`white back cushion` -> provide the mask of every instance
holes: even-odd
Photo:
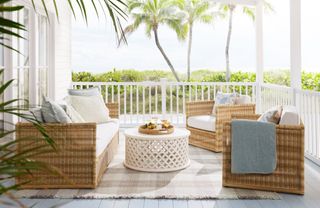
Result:
[[[74,108],[71,104],[67,104],[66,107],[66,112],[68,116],[69,116],[73,123],[84,123],[85,121],[81,116]]]
[[[78,96],[94,96],[99,95],[101,94],[98,87],[92,87],[94,88],[82,89],[68,89],[68,93],[69,95]]]
[[[294,106],[283,106],[283,109],[281,117],[279,124],[282,125],[299,125],[300,123],[300,117],[297,110]]]
[[[85,122],[90,122],[101,123],[106,122],[110,120],[109,113],[109,111],[105,104],[101,95],[93,96],[75,96],[69,95],[68,99],[73,108],[78,112]]]

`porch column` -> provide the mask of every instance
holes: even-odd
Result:
[[[262,0],[258,0],[257,2],[256,9],[256,17],[255,21],[256,27],[256,109],[259,114],[261,110],[261,85],[263,82],[263,70],[264,66],[263,61],[263,2]]]
[[[291,79],[291,87],[297,89],[301,89],[301,71],[302,67],[301,60],[301,0],[290,0],[290,65],[291,75],[290,73]]]

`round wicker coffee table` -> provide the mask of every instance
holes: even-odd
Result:
[[[137,127],[132,129],[127,129],[124,134],[126,138],[125,143],[125,158],[124,165],[128,168],[141,171],[150,172],[166,172],[180,170],[185,168],[189,166],[190,162],[189,156],[188,139],[190,132],[185,129],[176,129],[172,134],[160,135],[153,135],[143,134],[139,133]]]

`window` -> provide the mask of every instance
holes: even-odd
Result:
[[[3,70],[4,68],[4,50],[2,46],[0,46],[0,70]],[[0,129],[1,133],[4,128],[4,114],[2,113],[0,113]],[[0,76],[0,83],[2,86],[4,79],[3,72]],[[0,102],[2,103],[4,100],[3,93],[0,97]]]
[[[49,68],[48,53],[49,27],[47,16],[40,13],[36,14],[30,11],[33,8],[25,7],[25,8],[13,14],[13,20],[25,25],[27,31],[17,31],[22,38],[12,38],[12,47],[18,50],[18,52],[11,51],[12,55],[12,66],[13,74],[12,79],[14,79],[13,88],[13,98],[17,98],[21,99],[19,105],[27,104],[24,100],[29,100],[29,102],[32,106],[41,105],[43,96],[48,96],[48,73]]]
[[[7,81],[13,79],[14,81],[9,89],[7,89],[4,97],[0,97],[0,100],[6,100],[19,99],[19,103],[14,103],[14,105],[25,106],[31,108],[41,104],[42,99],[42,95],[48,96],[48,85],[49,63],[51,63],[49,59],[49,46],[48,42],[50,35],[50,28],[45,11],[41,10],[41,8],[37,8],[37,12],[34,12],[34,9],[31,3],[21,2],[19,4],[25,7],[17,12],[13,12],[6,16],[6,18],[10,18],[14,21],[22,24],[25,26],[25,30],[13,30],[13,32],[17,33],[24,38],[10,37],[7,42],[10,46],[18,51],[17,52],[5,47],[0,47],[0,69],[5,68],[4,73],[5,77],[0,77],[0,82]],[[0,115],[0,126],[6,126],[6,123],[2,125],[3,120],[10,121],[10,123],[14,123],[19,120],[17,117],[8,115]],[[11,125],[8,129],[12,129]],[[29,103],[26,102],[27,99]]]
[[[29,89],[30,89],[29,85],[30,63],[29,56],[30,58],[29,43],[30,45],[29,38],[30,20],[29,13],[28,9],[24,8],[18,12],[13,14],[13,20],[21,23],[25,25],[26,29],[25,31],[19,30],[18,32],[20,36],[24,37],[24,39],[20,38],[12,38],[12,47],[16,49],[20,52],[12,52],[13,79],[15,79],[13,87],[13,94],[14,98],[18,98],[22,100],[19,103],[19,105],[27,104],[21,99],[29,100]]]

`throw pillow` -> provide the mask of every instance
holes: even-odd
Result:
[[[41,110],[41,108],[34,108],[30,110],[31,115],[33,115],[36,120],[41,123],[42,123],[44,122]]]
[[[48,98],[44,97],[43,99],[43,103],[41,108],[41,112],[43,117],[43,120],[48,123],[69,123],[73,122],[71,120],[63,109],[60,105],[53,101]]]
[[[293,106],[283,106],[283,109],[281,117],[279,124],[282,125],[300,125],[300,117],[297,108]]]
[[[274,107],[268,110],[264,113],[258,118],[258,121],[263,122],[268,122],[276,124],[279,124],[282,112],[283,107],[281,106],[276,106],[278,107]]]
[[[238,105],[251,103],[251,97],[248,95],[240,95],[240,96],[235,98],[235,104]]]
[[[216,113],[217,106],[222,105],[231,104],[235,104],[235,98],[239,95],[236,93],[227,93],[217,92],[215,99],[215,102],[213,107],[212,114],[215,115]]]
[[[100,94],[97,96],[74,96],[70,95],[68,99],[73,108],[78,112],[85,122],[90,122],[101,123],[109,121],[110,117],[109,116],[109,111],[105,104],[101,95]]]
[[[80,96],[96,96],[100,95],[100,92],[98,88],[96,87],[92,87],[94,88],[82,89],[68,89],[68,93],[69,95]]]
[[[72,105],[67,104],[66,106],[65,104],[66,109],[65,109],[67,114],[70,118],[73,123],[85,123],[85,121],[81,116],[74,108]]]

